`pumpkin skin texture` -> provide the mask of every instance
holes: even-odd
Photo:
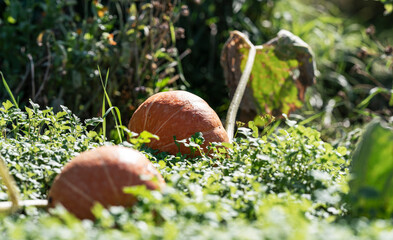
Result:
[[[158,190],[165,186],[165,182],[161,175],[147,158],[141,153],[136,150],[129,148],[117,146],[104,146],[89,151],[83,152],[72,160],[65,166],[60,174],[56,177],[52,186],[49,192],[49,209],[59,203],[63,205],[66,209],[80,219],[94,219],[91,209],[97,201],[105,207],[114,206],[119,206],[130,207],[136,202],[136,198],[132,195],[123,193],[123,188],[128,186],[145,185],[148,190]]]
[[[148,147],[159,150],[161,152],[167,152],[171,154],[175,154],[179,152],[179,148],[174,141],[174,135],[179,140],[189,138],[197,132],[202,132],[205,141],[202,146],[205,152],[208,152],[206,147],[211,142],[229,142],[228,136],[218,116],[212,108],[201,98],[191,93],[184,91],[170,91],[155,94],[142,103],[134,113],[129,123],[128,127],[132,132],[139,133],[145,130],[160,137],[159,140],[153,139],[147,145]],[[183,154],[191,154],[191,150],[180,143],[180,152]]]

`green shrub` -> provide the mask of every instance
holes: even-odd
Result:
[[[129,119],[133,109],[139,105],[140,99],[169,87],[179,87],[186,83],[181,71],[178,52],[176,48],[176,38],[182,38],[182,30],[174,27],[174,22],[180,18],[180,7],[177,1],[168,0],[164,1],[64,1],[46,0],[32,1],[18,0],[2,2],[4,8],[0,8],[0,69],[6,77],[12,90],[22,104],[27,104],[29,97],[35,102],[61,110],[59,105],[66,105],[79,116],[83,118],[99,115],[100,106],[96,104],[103,94],[99,78],[98,66],[111,72],[108,92],[116,105],[121,107],[125,119]],[[0,87],[0,99],[5,99],[6,92]]]

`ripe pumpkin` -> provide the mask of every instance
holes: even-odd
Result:
[[[162,152],[167,152],[171,154],[179,153],[179,149],[174,140],[174,135],[178,141],[190,137],[197,132],[202,132],[205,141],[202,146],[207,153],[206,146],[211,142],[229,142],[228,136],[218,116],[212,108],[201,98],[191,93],[184,91],[170,91],[155,94],[142,103],[134,113],[129,123],[128,128],[133,132],[140,133],[145,130],[159,136],[159,140],[154,139],[146,145],[154,149],[157,149]],[[190,154],[191,150],[180,143],[180,152],[183,154]]]
[[[132,195],[123,193],[123,188],[127,186],[145,185],[147,189],[154,190],[159,189],[166,184],[161,175],[147,158],[141,153],[136,150],[129,148],[117,146],[104,146],[89,151],[83,152],[68,163],[61,172],[55,179],[49,193],[49,207],[53,207],[59,203],[76,216],[81,219],[94,219],[91,209],[97,201],[105,207],[114,206],[119,206],[130,207],[136,202],[136,198]]]

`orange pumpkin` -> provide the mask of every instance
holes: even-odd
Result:
[[[94,219],[91,209],[97,201],[105,207],[114,206],[119,206],[130,207],[136,202],[136,198],[132,195],[123,193],[123,188],[128,186],[145,185],[147,189],[154,190],[159,189],[166,184],[161,175],[147,158],[141,153],[133,149],[119,146],[104,146],[89,151],[83,152],[66,165],[62,171],[55,179],[49,193],[49,207],[53,207],[59,203],[76,216],[81,219]]]
[[[184,91],[170,91],[155,94],[142,103],[134,113],[129,123],[128,128],[133,132],[140,133],[144,130],[159,136],[159,140],[153,139],[147,145],[153,149],[157,149],[162,152],[167,152],[171,154],[175,154],[179,152],[179,147],[175,144],[174,137],[178,140],[189,138],[197,132],[202,132],[205,141],[202,146],[207,153],[206,146],[212,142],[229,142],[228,136],[218,116],[212,108],[201,98],[191,93]],[[180,152],[183,154],[190,154],[191,150],[180,143]]]

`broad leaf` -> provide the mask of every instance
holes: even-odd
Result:
[[[290,60],[288,61],[280,60],[275,53],[275,48],[272,46],[265,46],[264,48],[256,50],[257,52],[253,70],[251,74],[249,85],[252,89],[254,101],[257,103],[259,114],[268,114],[278,116],[282,113],[288,114],[292,111],[302,106],[302,102],[299,100],[298,95],[299,92],[292,77],[292,71],[297,68],[298,64],[296,60]]]
[[[309,46],[298,37],[287,31],[283,30],[278,33],[277,37],[273,39],[261,46],[256,46],[257,51],[249,82],[240,106],[240,120],[244,122],[252,120],[258,115],[262,115],[269,114],[275,116],[281,116],[282,113],[288,114],[294,110],[302,107],[302,102],[306,88],[315,82],[315,63],[313,59],[313,54]],[[246,64],[250,46],[240,33],[234,31],[226,43],[221,54],[221,63],[223,67],[226,80],[231,96],[233,96]]]
[[[350,187],[351,205],[355,213],[372,217],[388,217],[392,215],[393,211],[393,130],[382,126],[380,122],[376,120],[369,124],[358,145],[354,154],[351,166],[352,179],[350,182]]]

